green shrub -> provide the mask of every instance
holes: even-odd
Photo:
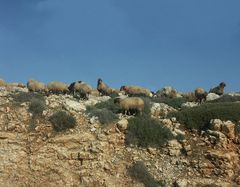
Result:
[[[174,98],[162,97],[158,97],[156,98],[152,98],[152,102],[159,103],[164,103],[176,109],[182,108],[181,107],[182,104],[187,102],[187,99],[182,97],[183,98]]]
[[[98,117],[99,122],[102,124],[109,124],[117,120],[118,119],[117,115],[108,109],[105,108],[101,109],[96,108],[92,107],[87,107],[87,111],[86,111],[89,115],[91,117],[95,116]]]
[[[148,171],[146,167],[142,161],[138,161],[129,168],[128,169],[128,173],[131,177],[132,178],[138,181],[143,183],[146,187],[157,187],[161,186],[161,187],[165,186],[164,183],[156,180],[154,178]]]
[[[219,98],[215,100],[209,101],[211,103],[228,102],[235,102],[240,101],[240,96],[234,96],[228,95],[224,95]]]
[[[114,103],[114,99],[112,98],[108,100],[103,102],[97,103],[96,105],[92,106],[88,106],[86,112],[91,117],[96,116],[101,124],[109,124],[117,120],[118,118],[116,114],[114,113],[116,113],[120,110],[119,106]]]
[[[57,131],[64,131],[70,128],[74,128],[76,125],[76,121],[74,117],[64,111],[59,111],[55,113],[49,118],[51,119],[49,119],[52,124],[54,130]]]
[[[237,122],[240,118],[240,103],[207,103],[196,107],[184,109],[184,110],[172,113],[169,114],[169,117],[176,117],[178,121],[186,126],[187,128],[201,130],[210,128],[209,127],[209,123],[211,119],[232,120],[230,121]]]
[[[45,101],[44,96],[40,94],[31,92],[20,92],[20,93],[13,95],[12,96],[15,102],[19,103],[30,102],[32,101],[30,100],[37,99],[43,101]]]
[[[44,110],[45,108],[46,110],[46,106],[45,102],[39,99],[33,98],[30,103],[29,108],[29,112],[33,113],[34,117],[35,116],[41,115]]]
[[[36,127],[37,127],[36,122],[36,118],[31,118],[28,126],[28,132],[34,132]]]
[[[109,109],[107,110],[114,112],[112,113],[117,113],[119,111],[120,107],[116,104],[114,103],[114,99],[112,98],[108,100],[103,102],[98,103],[92,107],[99,109]]]
[[[126,136],[126,144],[128,145],[132,144],[143,147],[149,147],[147,146],[156,147],[160,147],[165,144],[168,140],[173,139],[173,136],[169,129],[163,125],[157,120],[156,119],[152,119],[149,115],[144,115],[129,119],[129,123]]]

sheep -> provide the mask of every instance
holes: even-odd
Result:
[[[80,98],[84,99],[88,99],[88,98],[92,91],[93,90],[92,87],[84,82],[80,81],[75,82],[71,83],[69,87],[68,88],[71,94],[75,95],[76,93],[76,92],[80,94]]]
[[[61,93],[65,94],[69,92],[68,87],[68,85],[64,83],[56,81],[54,81],[49,83],[48,83],[47,87],[46,92],[56,94],[61,94]]]
[[[220,86],[215,87],[211,89],[210,89],[209,93],[214,93],[218,95],[223,95],[224,93],[224,89],[226,86],[227,85],[223,82],[222,82],[218,85]]]
[[[6,80],[0,79],[0,87],[5,87],[7,83],[4,81]]]
[[[41,82],[34,80],[29,80],[27,83],[27,87],[30,93],[31,92],[44,92],[46,89],[45,84]]]
[[[75,92],[77,91],[76,88],[78,87],[74,85],[78,85],[76,84],[83,82],[81,81],[75,81],[77,82],[72,82],[69,86],[68,88],[70,93],[71,94],[75,95]]]
[[[152,95],[151,91],[142,87],[138,86],[122,86],[120,89],[120,91],[124,91],[126,94],[131,95],[142,95],[150,97],[152,97]]]
[[[7,86],[13,87],[26,88],[26,87],[23,83],[11,82],[13,83],[8,83]]]
[[[128,114],[130,114],[130,111],[133,110],[140,113],[141,115],[143,111],[145,106],[144,100],[138,97],[134,97],[118,98],[120,97],[116,98],[115,97],[114,102],[115,104],[119,104],[119,105],[121,109],[125,115]]]
[[[206,98],[208,93],[202,88],[196,88],[194,94],[195,92],[195,96],[196,100],[200,105],[203,101],[206,101]]]
[[[102,81],[103,80],[99,78],[97,82],[97,89],[101,95],[106,95],[108,96],[112,94],[118,94],[119,92],[120,91],[112,88],[111,88],[106,84]]]

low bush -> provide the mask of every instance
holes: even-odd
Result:
[[[45,102],[44,96],[40,94],[31,92],[20,92],[20,93],[13,95],[12,96],[15,102],[19,103],[30,102],[32,101],[30,100],[37,99]]]
[[[45,108],[46,110],[46,106],[45,101],[38,99],[35,98],[31,100],[29,107],[29,112],[31,112],[34,116],[38,116],[41,115],[44,110]]]
[[[128,173],[131,177],[132,178],[138,181],[143,183],[146,187],[157,187],[161,186],[161,187],[165,186],[163,182],[155,180],[153,176],[149,173],[146,167],[142,161],[138,161],[129,168],[128,169]]]
[[[211,103],[228,102],[236,102],[240,101],[240,96],[234,96],[228,95],[224,95],[219,98],[215,100],[209,101]]]
[[[211,119],[232,120],[230,121],[237,122],[240,118],[240,103],[207,103],[196,107],[190,108],[185,109],[177,112],[171,113],[170,113],[168,117],[176,117],[178,121],[186,126],[187,128],[192,129],[202,130],[210,128],[209,126],[210,122]]]
[[[119,106],[114,103],[114,99],[110,99],[104,102],[98,103],[96,105],[92,106],[88,106],[86,112],[90,117],[96,116],[101,124],[109,124],[117,120],[118,118],[116,114],[119,110],[120,109]]]
[[[105,108],[101,109],[96,108],[92,107],[88,107],[86,112],[88,113],[90,117],[96,116],[101,124],[105,124],[106,125],[116,121],[118,119],[117,115],[108,109]]]
[[[59,112],[55,112],[50,118],[51,119],[49,119],[52,124],[54,130],[57,131],[64,131],[70,128],[74,128],[76,125],[76,121],[74,117],[68,113],[64,111],[57,111]]]
[[[129,145],[131,144],[143,147],[149,147],[147,146],[156,147],[160,147],[166,143],[169,140],[174,138],[171,132],[167,127],[163,125],[157,120],[152,118],[148,115],[141,115],[143,116],[138,116],[134,118],[129,119],[129,123],[126,136],[126,144]]]
[[[182,104],[187,102],[187,99],[182,97],[183,98],[174,98],[162,97],[158,97],[156,98],[152,98],[152,102],[159,103],[164,103],[176,109],[182,108],[181,107]]]
[[[114,99],[112,98],[108,100],[103,102],[98,103],[92,107],[99,109],[106,109],[113,112],[113,113],[117,113],[119,110],[120,109],[119,106],[114,103]]]

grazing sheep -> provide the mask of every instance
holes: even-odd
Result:
[[[133,110],[137,112],[140,112],[141,115],[144,109],[145,105],[144,100],[138,97],[129,97],[125,98],[116,98],[114,99],[114,103],[119,104],[120,108],[122,109],[124,114],[127,115],[125,114],[130,114],[130,111],[134,111]]]
[[[41,82],[34,80],[29,80],[27,83],[27,87],[30,93],[31,92],[44,92],[46,87],[45,88],[45,84]]]
[[[78,90],[76,88],[78,87],[74,85],[77,85],[78,83],[82,83],[82,81],[77,81],[72,83],[71,83],[68,88],[70,93],[71,94],[75,95],[75,92]]]
[[[76,81],[78,82],[71,83],[69,87],[68,88],[71,94],[76,95],[74,94],[78,93],[80,94],[80,98],[84,99],[88,99],[88,98],[92,91],[93,90],[92,87],[84,82],[80,81]]]
[[[223,82],[222,82],[218,85],[220,86],[215,87],[211,89],[210,89],[209,93],[214,93],[218,95],[223,95],[224,93],[224,89],[226,86],[227,85]]]
[[[200,105],[203,101],[206,101],[207,93],[203,88],[199,88],[195,89],[195,93],[194,91],[196,100]]]
[[[105,95],[108,96],[112,94],[118,94],[119,92],[120,91],[112,88],[111,88],[106,84],[102,81],[103,80],[99,78],[97,82],[97,89],[101,95]]]
[[[142,87],[138,86],[122,86],[120,89],[120,91],[124,91],[126,94],[131,95],[142,95],[150,97],[152,97],[152,95],[151,91]]]
[[[0,80],[0,87],[2,87],[6,86],[6,84],[5,80],[1,79]]]
[[[7,86],[13,87],[26,88],[26,86],[25,85],[21,83],[14,82],[12,83],[8,83]]]
[[[55,81],[48,83],[47,87],[47,91],[48,93],[57,94],[63,94],[61,93],[65,94],[69,92],[68,87],[68,85],[64,83]]]

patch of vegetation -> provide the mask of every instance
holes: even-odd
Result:
[[[126,144],[129,145],[131,144],[143,147],[149,147],[147,146],[156,147],[160,147],[164,145],[167,141],[174,138],[174,137],[170,130],[165,126],[161,124],[158,120],[151,118],[151,116],[147,115],[141,115],[143,116],[138,116],[134,118],[129,119],[129,123],[126,136]]]
[[[35,118],[32,118],[30,121],[29,125],[28,126],[28,132],[32,132],[35,131],[36,126],[37,127],[36,123]]]
[[[109,124],[116,121],[118,118],[119,117],[115,114],[120,110],[119,106],[114,103],[114,99],[110,99],[104,102],[97,103],[96,105],[92,106],[88,106],[86,112],[90,117],[96,116],[101,124]]]
[[[91,117],[95,116],[99,118],[98,119],[101,124],[105,124],[106,125],[114,122],[118,119],[117,115],[108,109],[105,108],[101,109],[96,108],[92,107],[87,107],[87,111],[86,111],[89,115]]]
[[[54,130],[58,132],[68,130],[66,129],[74,128],[76,125],[76,120],[73,116],[68,113],[64,111],[57,111],[59,112],[55,112],[50,118],[51,119],[49,119],[52,124]]]
[[[168,117],[176,117],[178,121],[186,126],[187,128],[200,130],[209,129],[210,120],[213,119],[230,120],[234,122],[236,122],[240,120],[240,103],[207,103],[196,107],[190,108],[185,109],[177,112],[171,113],[170,113]]]
[[[163,187],[165,186],[164,182],[155,180],[153,176],[149,173],[146,167],[142,161],[138,161],[129,168],[128,167],[128,172],[131,177],[136,180],[143,183],[146,187]]]
[[[35,98],[31,99],[31,101],[29,107],[29,112],[31,112],[34,116],[38,116],[42,115],[42,113],[46,108],[46,106],[45,101],[38,99]]]
[[[219,98],[215,100],[209,101],[211,103],[228,102],[236,102],[240,101],[240,96],[234,96],[228,95],[224,95]]]
[[[156,98],[152,98],[152,102],[159,103],[164,103],[176,109],[182,108],[181,107],[182,104],[187,102],[188,100],[185,98],[184,97],[180,98],[176,98],[162,97],[158,97]]]
[[[204,185],[198,184],[197,187],[219,187],[219,185],[213,184],[206,184]]]
[[[119,106],[114,103],[114,99],[112,98],[108,100],[103,102],[98,103],[92,107],[99,109],[106,109],[113,112],[113,113],[117,113],[119,110],[120,109]]]
[[[22,92],[12,95],[13,98],[15,102],[19,103],[30,102],[31,102],[31,100],[35,99],[40,100],[45,102],[44,96],[38,93],[28,92]]]

